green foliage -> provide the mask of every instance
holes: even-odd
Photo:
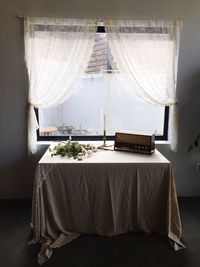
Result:
[[[84,152],[84,149],[85,151],[84,145],[79,144],[79,142],[73,142],[70,140],[66,143],[60,143],[52,148],[51,150],[49,147],[49,151],[52,152],[51,156],[61,155],[59,156],[63,157],[65,156],[69,157],[73,157],[76,158],[79,152]]]
[[[200,144],[200,135],[199,133],[191,145],[189,146],[188,151],[190,152],[194,149],[192,148],[197,148]]]

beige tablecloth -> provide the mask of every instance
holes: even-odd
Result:
[[[145,155],[115,151],[102,151],[93,153],[91,157],[86,158],[82,161],[59,157],[61,156],[51,157],[48,149],[37,166],[33,196],[32,219],[34,238],[36,242],[41,242],[42,246],[38,258],[40,264],[46,261],[51,255],[54,248],[59,247],[69,242],[83,233],[88,234],[95,234],[103,236],[112,236],[131,231],[140,231],[148,233],[155,232],[167,237],[175,250],[185,247],[180,241],[181,235],[181,224],[177,200],[175,185],[172,173],[171,163],[160,153],[156,150],[153,155]]]

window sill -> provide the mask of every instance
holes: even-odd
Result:
[[[157,145],[164,144],[170,144],[172,143],[168,140],[158,140],[154,142],[156,143],[154,144],[159,144]]]
[[[77,141],[80,143],[86,144],[91,143],[97,146],[102,145],[103,143],[103,141]],[[38,146],[43,145],[51,145],[52,143],[57,142],[57,143],[60,141],[37,141],[37,144]],[[158,140],[154,142],[156,143],[154,144],[163,145],[170,144],[171,142],[167,140]],[[111,145],[114,144],[114,141],[107,141],[106,143]]]

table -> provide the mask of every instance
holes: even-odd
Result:
[[[58,128],[53,126],[43,126],[45,127],[40,127],[39,130],[40,134],[44,134],[44,136],[49,136],[54,132],[58,131]]]
[[[34,241],[42,244],[40,252],[38,256],[38,262],[42,265],[51,255],[54,248],[62,246],[82,234],[95,234],[103,236],[113,236],[131,231],[150,233],[155,232],[167,237],[174,249],[177,250],[185,247],[181,241],[181,231],[182,231],[175,185],[173,177],[171,164],[157,149],[153,155],[146,155],[117,151],[102,151],[93,153],[91,157],[87,157],[82,161],[59,157],[61,156],[52,157],[48,149],[37,165],[33,196],[32,218]]]

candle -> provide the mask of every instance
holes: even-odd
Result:
[[[106,116],[104,113],[104,127],[103,136],[104,146],[106,146]]]

